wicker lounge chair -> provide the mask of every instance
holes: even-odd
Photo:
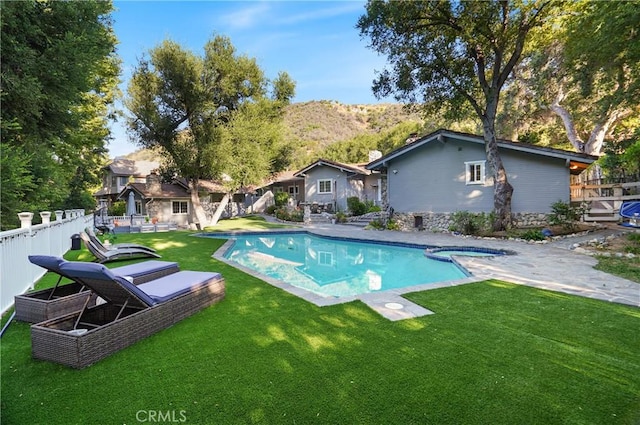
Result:
[[[104,263],[124,259],[129,259],[133,257],[149,257],[162,258],[157,253],[142,249],[133,248],[121,249],[102,249],[93,243],[85,232],[80,232],[80,237],[86,247],[96,258],[95,262]]]
[[[85,231],[90,240],[99,248],[102,250],[123,249],[140,249],[152,252],[156,252],[157,251],[147,246],[136,244],[130,244],[126,243],[114,244],[108,248],[104,246],[91,227],[86,227]]]
[[[59,279],[53,288],[23,294],[15,297],[15,308],[16,320],[33,323],[44,321],[80,310],[91,293],[81,283],[75,282],[59,268],[68,261],[58,257],[43,255],[29,256],[29,261],[51,272],[59,275]],[[152,260],[110,269],[113,274],[120,276],[127,277],[136,285],[179,271],[178,263],[174,262]],[[63,278],[70,279],[71,283],[60,285]]]
[[[114,274],[104,266],[95,263],[67,262],[60,269],[67,275],[88,287],[106,302],[92,307],[85,306],[81,311],[36,324],[31,326],[32,354],[34,358],[52,361],[76,368],[86,367],[199,311],[223,299],[225,294],[224,278],[218,273],[190,271],[181,271],[137,286]]]

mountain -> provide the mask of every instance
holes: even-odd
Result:
[[[295,103],[286,107],[284,120],[286,129],[285,136],[285,141],[296,148],[297,155],[301,154],[305,157],[304,161],[317,159],[326,148],[335,143],[348,141],[359,136],[380,134],[391,130],[399,124],[410,122],[422,124],[423,120],[419,113],[408,111],[401,104],[347,105],[334,101],[309,101],[311,102]],[[158,159],[157,154],[145,149],[126,155],[127,159],[144,160]]]

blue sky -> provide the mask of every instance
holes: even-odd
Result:
[[[122,61],[122,91],[126,94],[126,88],[133,69],[142,55],[166,39],[170,39],[201,56],[204,44],[217,34],[229,37],[239,53],[256,59],[268,78],[275,78],[280,71],[286,71],[296,82],[296,95],[293,101],[334,100],[346,104],[367,104],[394,101],[390,99],[377,100],[370,89],[376,72],[383,69],[385,60],[367,47],[368,40],[363,40],[355,26],[359,17],[364,13],[365,1],[115,1],[114,29],[119,42],[117,49]],[[112,125],[114,139],[108,145],[111,157],[133,152],[139,147],[128,140],[122,123]]]

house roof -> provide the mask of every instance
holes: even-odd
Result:
[[[160,166],[159,162],[153,161],[136,161],[124,158],[117,158],[103,168],[109,168],[113,174],[117,175],[134,176],[143,177],[151,173],[151,171],[156,169]]]
[[[160,183],[160,190],[150,190],[146,183],[129,183],[121,192],[118,196],[118,198],[124,199],[129,190],[133,190],[139,194],[143,198],[147,199],[154,198],[160,199],[173,198],[171,199],[180,198],[189,198],[190,196],[189,191],[183,185],[176,183]]]
[[[150,186],[146,183],[130,183],[122,190],[118,196],[119,199],[125,199],[130,189],[135,191],[143,198],[171,199],[180,198],[190,198],[190,192],[187,181],[181,178],[175,180],[171,183],[160,183],[159,190],[151,190]],[[208,180],[199,180],[199,190],[208,193],[227,193],[223,185],[217,182]],[[243,194],[243,191],[238,192]]]
[[[304,177],[304,174],[315,167],[324,166],[332,167],[342,171],[348,172],[361,175],[368,175],[372,172],[362,167],[358,164],[346,164],[338,162],[328,160],[324,159],[318,159],[313,163],[298,171],[293,174],[293,176],[298,177]]]
[[[369,170],[376,170],[385,167],[387,162],[404,155],[413,150],[419,147],[435,141],[446,143],[446,139],[455,139],[475,143],[485,144],[482,136],[442,129],[424,136],[389,153],[376,160],[369,163],[366,167]],[[598,159],[599,157],[588,154],[538,146],[530,144],[498,139],[498,148],[507,149],[550,157],[564,159],[570,162],[572,173],[577,170],[579,172]]]

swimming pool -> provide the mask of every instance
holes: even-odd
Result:
[[[326,297],[343,297],[412,286],[466,278],[470,275],[454,262],[430,259],[425,256],[425,250],[428,246],[397,243],[378,243],[374,241],[364,241],[325,237],[303,233],[278,233],[231,235],[208,234],[203,236],[230,239],[236,241],[224,254],[225,258],[259,273]]]

